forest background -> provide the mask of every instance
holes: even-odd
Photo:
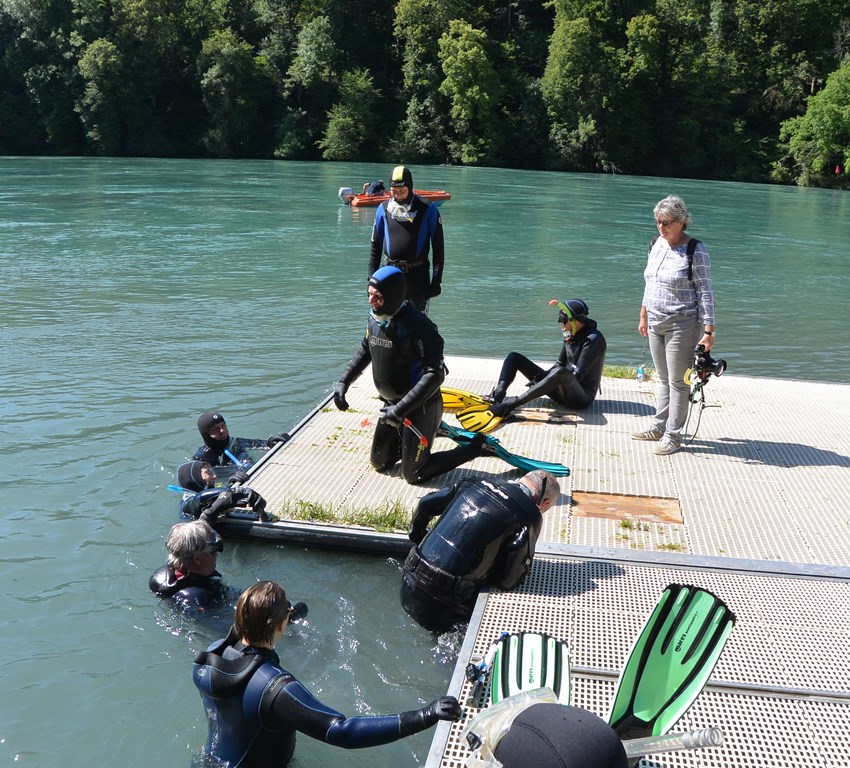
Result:
[[[313,159],[479,165],[850,187],[850,8],[846,0],[331,0],[0,0],[0,154]]]

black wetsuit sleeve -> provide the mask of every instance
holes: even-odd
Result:
[[[433,231],[431,235],[432,257],[432,273],[433,271],[432,283],[440,284],[442,281],[444,266],[444,238],[441,217],[438,209],[434,206],[436,210],[435,222]]]
[[[384,203],[378,206],[372,233],[367,278],[371,276],[380,266],[383,254],[386,209]]]
[[[534,545],[530,538],[528,528],[523,526],[516,536],[506,542],[498,563],[490,575],[490,582],[500,588],[506,590],[514,588],[526,575],[532,562],[534,551]]]
[[[430,520],[442,514],[457,493],[461,483],[459,482],[428,494],[421,498],[413,515],[409,530],[409,537],[414,543],[418,543],[423,539]]]
[[[419,379],[397,404],[398,412],[403,415],[426,403],[434,396],[439,394],[440,387],[445,378],[445,373],[443,357],[444,349],[444,342],[436,327],[426,316],[422,315],[419,324],[415,328],[413,335],[413,342],[422,361],[423,373]]]
[[[290,678],[288,682],[276,689],[271,696],[264,697],[262,705],[262,721],[267,728],[293,728],[315,739],[336,746],[348,749],[370,747],[394,742],[403,736],[402,727],[402,716],[398,714],[381,716],[347,717],[343,714],[327,706],[317,699],[296,679]]]
[[[580,382],[588,372],[596,368],[604,357],[606,352],[605,345],[601,342],[598,333],[590,333],[584,341],[578,353],[575,358],[575,375]]]
[[[363,372],[369,365],[371,361],[371,357],[366,339],[365,338],[349,362],[345,370],[339,380],[347,387],[351,385]]]

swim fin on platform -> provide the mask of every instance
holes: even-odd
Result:
[[[493,404],[484,402],[486,403],[471,405],[466,407],[457,413],[457,417],[464,429],[469,431],[487,433],[491,431],[503,421],[504,417],[495,415],[491,409]]]
[[[710,678],[734,626],[735,616],[725,603],[708,590],[688,585],[670,584],[663,593],[632,648],[620,678],[607,720],[623,740],[666,734],[690,707]]]
[[[547,687],[553,691],[561,704],[570,704],[570,656],[568,643],[545,634],[532,632],[521,632],[516,634],[504,635],[496,642],[496,650],[492,667],[490,702],[494,705],[503,699],[521,692]]]
[[[442,386],[441,391],[444,409],[457,410],[466,408],[470,406],[488,405],[488,401],[482,396],[463,390]]]
[[[487,450],[511,465],[526,471],[543,470],[555,476],[566,476],[570,475],[570,469],[562,464],[537,460],[521,456],[511,453],[502,447],[498,439],[490,435],[461,430],[442,421],[437,434],[448,437],[461,445],[466,445],[482,438]]]

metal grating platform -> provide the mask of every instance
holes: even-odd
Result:
[[[850,581],[818,578],[796,578],[633,565],[624,562],[537,557],[530,577],[518,591],[481,595],[450,687],[465,701],[472,686],[462,675],[468,661],[478,661],[501,631],[544,631],[570,642],[573,671],[572,703],[604,717],[615,692],[616,680],[633,641],[666,584],[673,582],[699,584],[721,596],[737,614],[737,625],[710,682],[675,730],[720,726],[727,738],[722,748],[657,755],[642,765],[666,768],[682,766],[811,767],[837,768],[850,762],[850,736],[845,724],[850,711],[850,627],[846,619],[850,610]],[[427,764],[428,768],[462,768],[470,752],[459,737],[467,720],[441,728]],[[468,718],[481,710],[469,706]],[[479,702],[486,702],[489,684]]]

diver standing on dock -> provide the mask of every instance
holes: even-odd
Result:
[[[384,266],[369,279],[368,296],[371,308],[364,339],[337,384],[333,398],[337,408],[345,412],[349,406],[344,396],[350,386],[371,363],[378,396],[385,403],[374,433],[370,459],[377,472],[388,472],[401,459],[403,477],[409,483],[416,484],[442,474],[483,454],[487,450],[483,438],[451,450],[432,454],[430,449],[441,422],[443,409],[440,387],[445,377],[443,354],[444,342],[433,322],[405,298],[406,284],[405,275],[396,267]],[[402,426],[407,418],[416,431]]]
[[[195,658],[193,680],[200,693],[208,719],[209,735],[203,755],[216,761],[216,765],[249,766],[256,768],[284,768],[294,753],[297,731],[331,745],[349,749],[370,747],[391,743],[434,726],[440,720],[457,721],[462,712],[456,697],[442,696],[423,708],[397,714],[355,717],[349,718],[320,701],[290,673],[282,667],[274,647],[284,633],[293,610],[281,585],[271,581],[262,581],[246,589],[238,600],[232,629],[228,637],[215,643]]]
[[[411,170],[404,166],[397,166],[393,171],[390,184],[391,199],[378,206],[372,233],[368,270],[370,276],[380,267],[383,255],[383,264],[397,267],[407,275],[406,297],[419,309],[425,312],[430,299],[440,294],[444,263],[444,244],[442,224],[438,208],[435,204],[422,199],[414,193]],[[429,275],[429,249],[433,260],[433,273]]]
[[[411,521],[409,536],[414,545],[405,561],[400,595],[403,609],[424,628],[436,632],[446,631],[456,624],[469,620],[481,586],[490,585],[506,590],[514,588],[530,569],[543,520],[542,515],[558,500],[560,489],[557,479],[548,472],[535,470],[515,481],[502,481],[478,478],[468,478],[421,498]],[[439,520],[428,530],[429,521],[437,515]]]

